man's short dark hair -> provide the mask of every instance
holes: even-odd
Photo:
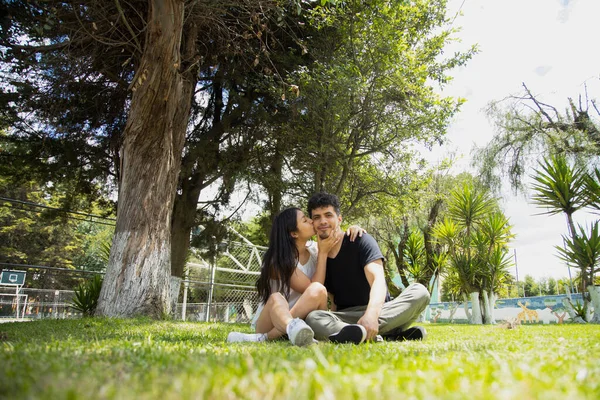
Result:
[[[308,211],[309,217],[312,217],[312,211],[318,208],[332,206],[334,209],[337,215],[340,215],[340,203],[338,197],[335,195],[323,192],[314,194],[309,200],[308,203]]]

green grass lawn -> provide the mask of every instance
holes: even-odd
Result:
[[[0,324],[0,398],[92,399],[97,398],[158,398],[162,400],[183,398],[310,399],[370,398],[375,400],[420,398],[551,399],[600,399],[600,325],[548,325],[522,326],[512,330],[489,326],[447,325],[427,325],[429,336],[424,342],[370,343],[358,346],[323,343],[307,348],[297,348],[286,342],[228,344],[224,340],[230,329],[249,331],[249,326],[144,320],[77,319]]]

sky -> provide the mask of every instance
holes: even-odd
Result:
[[[463,28],[456,36],[462,40],[447,49],[450,54],[455,50],[464,50],[476,42],[480,51],[464,66],[453,72],[454,80],[442,93],[447,95],[464,97],[467,101],[450,126],[447,137],[450,143],[425,155],[432,162],[451,151],[459,156],[454,171],[470,170],[470,152],[474,145],[483,146],[493,137],[494,129],[483,110],[489,101],[502,99],[509,95],[521,93],[521,86],[524,81],[531,91],[549,103],[564,107],[568,97],[577,98],[587,84],[590,97],[600,98],[600,53],[597,48],[598,34],[597,21],[600,14],[600,0],[449,0],[447,13],[451,18],[460,10],[461,15],[456,18],[453,26]],[[565,218],[561,215],[550,217],[536,214],[545,211],[529,204],[525,196],[514,196],[507,187],[503,192],[502,204],[517,236],[512,245],[516,251],[519,280],[528,274],[536,278],[549,277],[559,278],[568,276],[568,268],[557,258],[554,246],[562,243],[561,235],[567,232]],[[588,223],[594,219],[593,215],[579,212],[574,215],[579,223]]]

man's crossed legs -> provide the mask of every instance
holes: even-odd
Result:
[[[409,286],[395,299],[383,305],[379,319],[379,334],[386,340],[399,340],[424,339],[425,330],[420,327],[409,328],[412,323],[417,320],[419,316],[426,308],[430,300],[430,295],[427,289],[421,284],[415,283]],[[366,310],[366,306],[357,306],[334,312],[318,310],[310,312],[306,318],[306,323],[315,331],[315,338],[319,340],[330,339],[335,341],[361,343],[366,335],[364,328],[356,325]],[[359,336],[364,330],[364,334],[361,340]]]

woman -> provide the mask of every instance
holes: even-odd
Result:
[[[269,246],[263,258],[261,272],[256,284],[261,303],[251,323],[255,328],[256,334],[232,332],[228,335],[227,342],[258,341],[273,340],[287,334],[293,345],[305,346],[314,342],[314,332],[303,320],[312,310],[327,310],[327,292],[324,286],[326,259],[328,252],[341,238],[337,235],[332,235],[327,239],[319,240],[318,249],[316,243],[310,240],[315,233],[312,221],[299,208],[290,208],[283,211],[275,217],[270,234]],[[362,230],[354,226],[347,231],[353,241],[357,234],[362,235]]]

